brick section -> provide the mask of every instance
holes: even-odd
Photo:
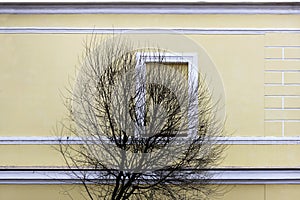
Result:
[[[265,35],[265,110],[265,136],[300,136],[300,34],[269,33]]]
[[[274,120],[278,119],[287,120],[296,120],[300,119],[300,110],[265,110],[265,119],[268,120]]]
[[[300,106],[300,97],[285,97],[284,100],[284,108],[299,108]]]
[[[278,136],[278,137],[282,136],[282,122],[265,122],[265,136]]]
[[[280,83],[281,85],[282,81],[282,72],[265,72],[264,76],[265,80],[265,83]]]
[[[296,48],[284,48],[284,58],[287,59],[299,59],[300,57],[300,47]]]
[[[300,60],[265,60],[265,70],[300,70]]]
[[[300,72],[285,72],[284,75],[284,83],[289,84],[299,84],[300,86]]]
[[[283,52],[282,48],[265,48],[265,58],[282,58],[282,50]]]
[[[282,108],[282,97],[265,97],[265,108]]]
[[[300,86],[295,86],[291,85],[293,86],[265,86],[265,95],[270,95],[285,96],[287,95],[292,96],[296,95],[299,96],[300,94]]]
[[[285,136],[299,136],[300,134],[300,121],[298,122],[285,122],[284,127],[285,125]]]
[[[269,33],[271,34],[267,34],[265,40],[265,46],[300,46],[300,34],[294,33],[296,34],[289,34],[281,33],[283,34],[273,33]]]

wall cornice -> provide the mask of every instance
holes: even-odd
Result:
[[[89,141],[88,139],[83,141],[80,137],[61,137],[61,138],[53,136],[27,136],[29,137],[23,136],[2,136],[0,139],[0,145],[47,145],[70,144],[84,144]],[[300,145],[300,137],[297,136],[293,137],[274,137],[268,136],[270,137],[218,137],[213,139],[219,144],[234,145]],[[106,142],[106,139],[101,140]],[[108,138],[107,140],[108,144],[109,142]]]
[[[121,2],[123,3],[0,3],[0,14],[300,14],[300,3],[296,2],[276,3],[190,3],[192,2],[182,3],[127,3]]]
[[[260,184],[300,184],[300,168],[220,168],[216,169],[205,170],[211,176],[210,181],[213,184],[241,184],[245,185]],[[79,178],[82,172],[88,174],[92,177],[95,172],[97,172],[98,176],[101,171],[84,170],[76,169],[74,170],[59,168],[3,168],[0,171],[0,184],[24,184],[33,185],[46,184],[46,185],[53,184],[82,184]],[[201,180],[201,178],[203,171],[199,174],[195,170],[193,174],[194,175],[189,178],[193,179],[195,184],[197,184],[197,180]],[[114,179],[107,178],[109,179],[102,179],[103,183],[107,183],[113,181]]]

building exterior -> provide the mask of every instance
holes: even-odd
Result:
[[[176,35],[198,47],[193,48],[177,45],[175,49],[179,52],[197,53],[199,70],[206,67],[207,73],[212,73],[215,85],[225,97],[224,102],[226,113],[226,136],[219,141],[229,146],[224,159],[215,171],[214,181],[222,184],[227,192],[219,198],[223,200],[279,200],[283,199],[296,200],[300,195],[300,46],[300,3],[252,4],[150,3],[139,4],[135,3],[93,4],[0,4],[0,171],[0,199],[10,200],[21,199],[70,199],[65,193],[73,188],[72,181],[62,173],[64,162],[59,154],[54,148],[58,142],[52,131],[56,124],[66,113],[60,97],[60,90],[68,85],[69,77],[73,75],[83,48],[82,43],[87,34],[96,33],[107,35],[132,31],[136,34],[146,34],[156,37],[160,34]],[[79,189],[75,188],[73,194],[80,199]]]

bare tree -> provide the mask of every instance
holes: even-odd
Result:
[[[72,140],[61,142],[59,150],[73,174],[81,181],[89,199],[206,199],[215,191],[210,182],[210,175],[207,170],[215,165],[220,158],[223,147],[216,142],[215,138],[222,133],[223,123],[216,116],[216,105],[202,75],[196,80],[187,79],[182,73],[168,65],[167,58],[168,51],[157,48],[148,48],[138,49],[131,41],[121,37],[116,37],[105,39],[94,36],[86,43],[80,71],[73,89],[69,89],[65,99],[65,104],[69,113],[68,120],[63,122],[62,137],[75,138],[79,141],[76,145]]]

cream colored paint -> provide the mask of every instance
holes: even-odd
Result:
[[[0,96],[0,136],[36,136],[51,135],[51,131],[59,120],[63,118],[65,114],[62,98],[60,97],[61,93],[65,95],[65,87],[69,87],[69,81],[71,84],[75,74],[75,66],[78,65],[78,57],[80,57],[83,47],[82,45],[83,35],[0,35]]]
[[[228,186],[224,188],[224,190],[225,194],[212,199],[213,200],[266,200],[264,197],[264,185],[228,185]]]
[[[300,149],[299,145],[230,145],[223,154],[224,159],[220,161],[220,166],[231,167],[300,167]],[[62,157],[59,152],[55,150],[55,146],[47,145],[1,145],[0,148],[0,166],[65,166],[65,162],[63,161]]]
[[[291,34],[279,33],[267,33],[265,38],[265,45],[268,46],[299,46],[300,44],[300,34],[296,33]],[[297,21],[298,25],[300,25],[300,21]],[[286,23],[282,23],[280,24],[281,26]]]
[[[74,185],[0,185],[0,199],[7,200],[41,200],[39,199],[48,200],[71,200],[73,197],[73,200],[81,200],[87,198],[82,195],[85,195],[83,191],[84,188]],[[71,196],[72,198],[69,197]]]
[[[285,122],[285,135],[288,136],[295,136],[299,137],[300,135],[300,121],[296,122]]]
[[[299,96],[300,94],[300,86],[296,85],[289,85],[285,86],[265,86],[265,94],[268,95],[275,95],[279,96],[283,95],[292,96]]]
[[[48,200],[71,200],[70,196],[75,200],[79,200],[84,199],[84,193],[83,189],[78,186],[70,185],[0,185],[0,199],[11,200],[41,200],[39,199]],[[299,196],[300,186],[298,185],[230,185],[226,186],[220,186],[220,194],[210,199],[215,200],[268,200],[280,200],[284,199],[293,200],[298,200]]]
[[[284,200],[282,199],[291,200],[298,200],[300,196],[300,185],[266,185],[266,196],[265,200]]]
[[[91,14],[71,15],[58,15],[0,15],[0,22],[1,26],[15,27],[32,27],[37,26],[48,27],[100,27],[110,28],[125,27],[148,28],[158,27],[169,28],[171,27],[176,28],[188,28],[192,27],[207,28],[211,27],[214,28],[237,28],[241,27],[246,28],[292,28],[300,28],[300,15],[208,15],[185,15],[161,14],[145,15],[123,14],[104,14],[95,15]]]
[[[75,71],[75,66],[79,63],[78,58],[81,54],[83,50],[82,42],[86,37],[83,35],[68,35],[59,34],[55,35],[1,35],[1,50],[0,58],[1,67],[0,82],[1,80],[0,93],[1,99],[0,106],[2,113],[0,116],[0,135],[5,136],[16,136],[21,135],[26,136],[51,135],[51,131],[57,122],[63,117],[65,113],[62,100],[60,97],[60,90],[64,91],[64,89],[68,84],[69,77],[74,77]],[[262,62],[263,50],[262,46],[263,36],[193,36],[192,38],[203,48],[213,61],[222,78],[226,92],[226,101],[225,106],[227,113],[227,131],[231,134],[243,136],[256,136],[263,135],[263,106],[264,102],[263,95],[263,60]],[[208,59],[203,56],[199,58],[200,66],[210,66],[210,63],[201,63]],[[217,85],[214,90],[221,88]],[[223,51],[228,52],[225,57]],[[207,67],[206,71],[211,70]]]
[[[282,108],[282,98],[281,96],[278,96],[274,97],[265,97],[265,108]],[[283,106],[286,106],[286,98],[284,99],[284,103],[285,105]]]
[[[281,137],[282,135],[282,124],[284,123],[280,122],[265,122],[265,136],[274,136]]]
[[[300,61],[298,60],[265,60],[265,70],[283,70],[281,69],[290,70],[300,70]]]
[[[265,48],[265,58],[282,58],[282,48]]]
[[[285,73],[285,78],[284,76],[285,83],[292,84],[300,84],[300,74],[299,72],[295,72],[293,73]],[[299,59],[300,57],[300,51],[298,57]]]
[[[33,167],[38,166],[66,166],[62,156],[56,148],[58,148],[58,146],[43,145],[0,145],[0,156],[1,154],[0,162],[0,166],[11,166],[9,167],[25,166],[29,167],[29,166]]]
[[[282,83],[282,72],[265,72],[265,81],[263,82],[268,83],[273,83],[271,84],[278,83],[276,84]]]
[[[52,35],[24,34],[1,34],[0,42],[0,136],[46,136],[51,135],[51,130],[65,113],[58,91],[68,84],[68,77],[74,75],[78,59],[82,51],[82,41],[86,35],[58,34]],[[274,127],[264,126],[264,104],[279,106],[277,102],[264,101],[264,69],[275,69],[300,70],[300,61],[296,60],[282,61],[264,60],[264,56],[270,57],[274,56],[280,58],[280,52],[276,50],[265,50],[264,46],[271,46],[284,45],[291,46],[300,44],[299,35],[272,34],[265,35],[190,35],[195,42],[203,47],[212,60],[221,76],[223,81],[226,94],[226,102],[227,120],[226,129],[229,134],[235,136],[262,136],[266,135],[281,136],[276,130],[281,128],[282,124],[275,123]],[[300,15],[295,15],[0,15],[0,27],[76,27],[119,28],[223,28],[229,29],[240,28],[300,28]],[[300,149],[299,145],[232,145],[227,150],[222,166],[237,167],[300,167],[299,157]],[[59,154],[51,145],[0,145],[0,166],[60,166],[65,165]],[[279,200],[283,199],[294,200],[299,199],[300,185],[239,185],[228,187],[227,193],[218,199],[231,200]],[[10,200],[69,199],[64,193],[74,186],[40,185],[0,185],[0,199]],[[265,94],[299,94],[299,86],[287,87],[266,87]],[[286,123],[286,136],[297,136],[299,132],[299,124]],[[287,51],[287,56],[295,57],[295,50]],[[293,100],[286,105],[298,106],[297,102]],[[75,199],[81,199],[80,192],[75,193]]]
[[[204,48],[214,63],[222,78],[225,90],[225,94],[226,100],[225,104],[226,110],[226,130],[228,134],[239,136],[264,136],[264,90],[263,86],[264,82],[264,58],[264,50],[263,46],[264,40],[264,36],[243,36],[239,35],[235,36],[227,36],[211,35],[209,36],[192,36],[191,38]],[[225,51],[227,55],[223,55]]]
[[[231,145],[225,152],[225,159],[221,163],[222,166],[245,167],[287,167],[300,167],[300,145]]]

